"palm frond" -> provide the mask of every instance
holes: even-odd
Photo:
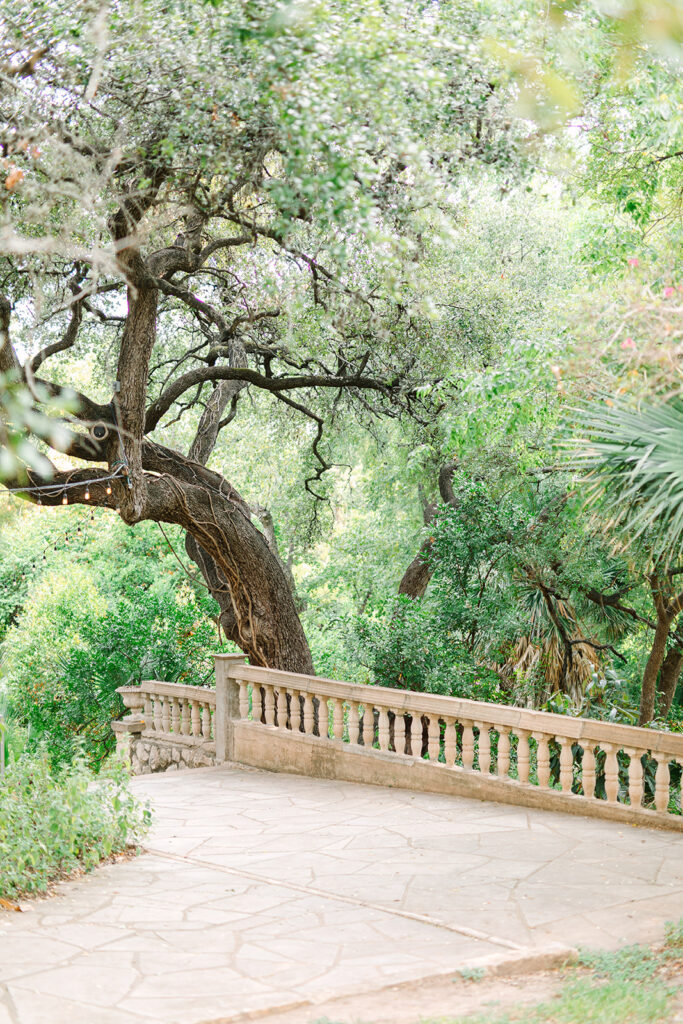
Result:
[[[613,523],[624,527],[634,540],[648,533],[654,557],[671,561],[680,556],[683,539],[683,404],[676,402],[636,409],[625,404],[601,405],[594,403],[579,413],[579,423],[586,436],[574,442],[582,449],[573,461],[587,474],[593,486],[591,498],[604,493],[612,502]]]

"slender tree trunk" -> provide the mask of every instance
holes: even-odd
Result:
[[[658,677],[666,655],[666,648],[671,622],[668,616],[658,615],[657,625],[650,654],[643,673],[639,721],[639,726],[645,726],[650,724],[654,716]]]
[[[421,545],[418,553],[406,570],[400,582],[398,590],[399,595],[404,595],[414,599],[423,598],[432,575],[432,567],[429,561],[429,554],[433,545],[433,538],[426,538]]]
[[[407,568],[400,582],[398,590],[399,595],[405,595],[417,600],[423,597],[433,574],[433,568],[429,557],[434,541],[433,537],[428,537],[423,541],[417,554]],[[439,492],[443,503],[456,507],[457,503],[453,492],[452,481],[456,467],[456,463],[448,463],[441,468],[438,479]],[[436,515],[437,506],[430,504],[425,504],[423,514],[424,523],[427,527]]]
[[[659,711],[662,718],[666,718],[670,710],[680,677],[683,666],[683,651],[677,648],[671,648],[667,652],[661,667],[658,689],[660,696],[660,704]]]

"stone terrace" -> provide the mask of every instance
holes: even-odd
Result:
[[[519,959],[573,945],[607,946],[659,938],[665,921],[683,916],[683,868],[680,835],[545,811],[435,795],[223,766],[134,779],[136,792],[153,800],[157,820],[145,854],[62,886],[56,898],[25,904],[24,914],[0,914],[0,1024],[201,1024],[298,1004],[302,1022],[316,1019],[315,1005],[327,999],[480,964]]]

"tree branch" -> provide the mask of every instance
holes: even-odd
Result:
[[[200,367],[185,374],[172,383],[149,407],[146,417],[145,432],[149,433],[156,427],[160,419],[184,392],[202,382],[212,380],[241,380],[275,394],[305,388],[355,388],[380,392],[386,394],[395,388],[395,384],[388,384],[371,378],[359,376],[334,376],[326,377],[318,375],[267,377],[257,371],[244,367],[221,366]]]

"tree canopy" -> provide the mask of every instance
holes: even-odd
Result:
[[[127,677],[145,670],[133,636],[136,603],[111,548],[112,586],[93,581],[94,563],[76,543],[69,553],[84,574],[55,589],[63,558],[38,557],[43,532],[81,505],[119,519],[117,542],[127,549],[129,527],[147,539],[161,523],[177,569],[161,587],[150,569],[135,578],[150,649],[170,648],[159,675],[196,675],[203,659],[181,639],[184,628],[238,646],[256,664],[506,700],[650,720],[672,716],[683,656],[679,619],[680,494],[680,204],[683,143],[680,134],[680,10],[666,2],[550,4],[546,12],[525,0],[274,3],[269,0],[128,0],[112,5],[0,1],[0,198],[0,471],[9,489],[42,506],[27,522],[38,540],[22,563],[10,514],[3,532],[8,560],[3,641],[13,691],[26,704],[26,665],[40,655],[44,623],[66,623],[76,591],[92,589],[92,620],[66,648],[73,729]],[[99,626],[107,609],[124,639],[112,646]]]

